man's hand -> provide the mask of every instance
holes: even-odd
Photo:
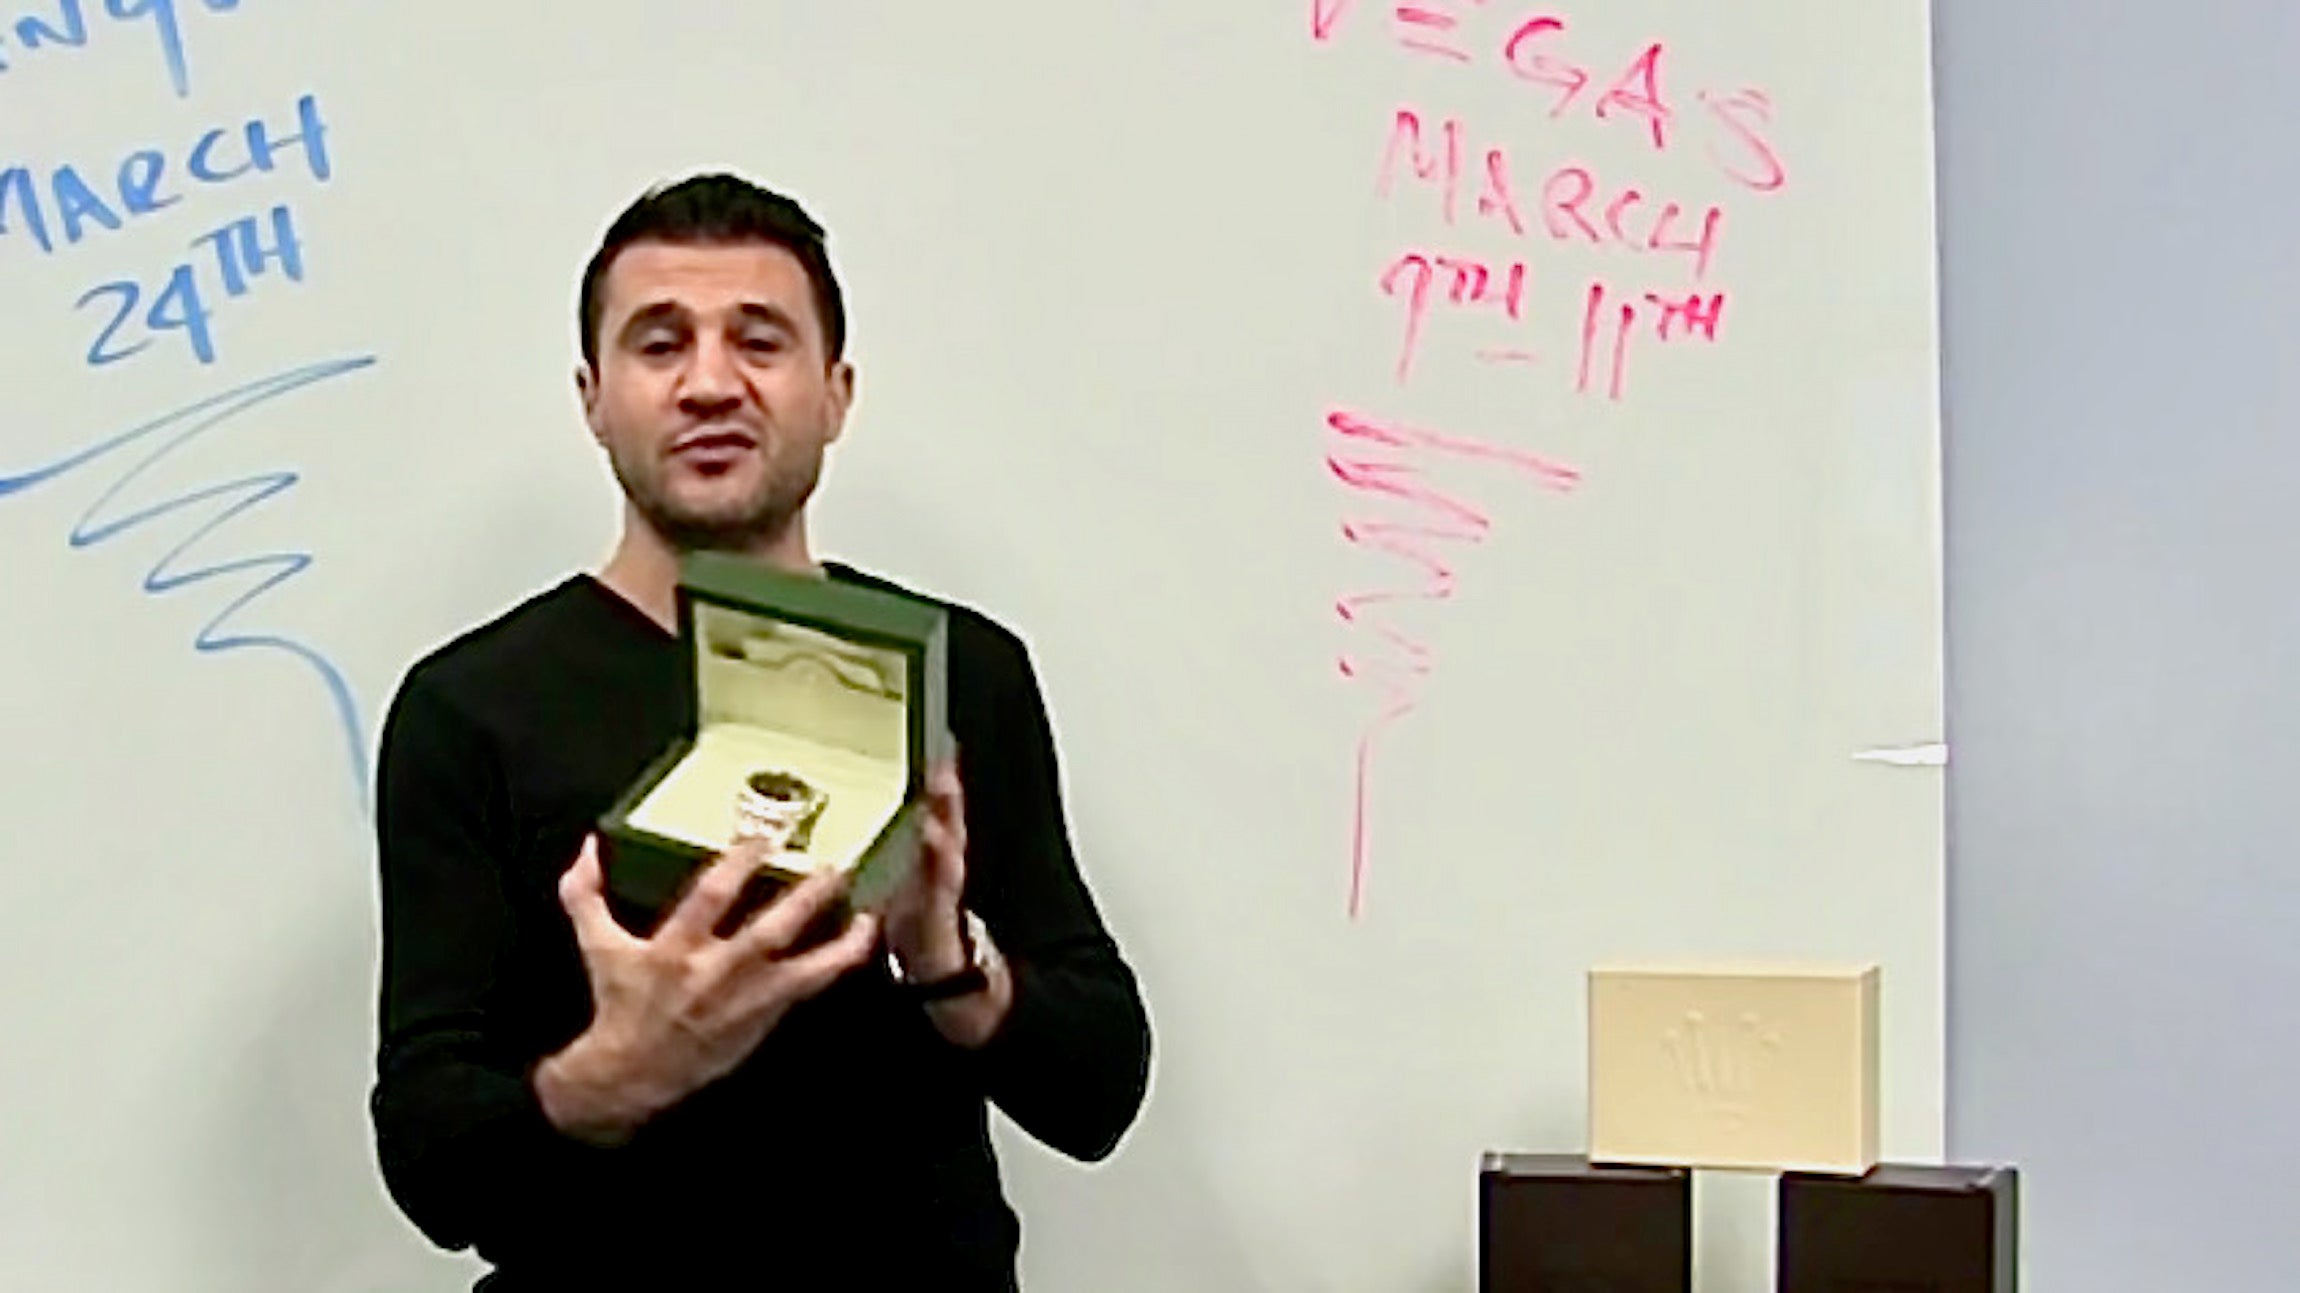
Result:
[[[595,841],[589,840],[559,884],[561,900],[572,921],[590,982],[595,1015],[586,1031],[536,1070],[535,1085],[547,1115],[561,1130],[592,1143],[619,1144],[653,1116],[737,1067],[796,1003],[811,998],[867,959],[877,943],[878,920],[863,913],[836,939],[791,956],[790,948],[844,888],[843,874],[822,872],[787,890],[725,937],[715,932],[760,862],[758,845],[741,844],[707,866],[650,938],[637,938],[617,923],[606,904]]]
[[[962,787],[955,763],[942,763],[928,771],[929,813],[922,832],[922,853],[912,878],[889,902],[885,916],[888,944],[909,980],[930,981],[962,972],[969,963],[960,909],[967,873],[967,837]],[[995,1035],[1012,1005],[1015,985],[1002,956],[989,956],[987,987],[972,994],[936,1002],[927,1007],[937,1029],[952,1043],[971,1048],[983,1046]]]
[[[928,814],[923,829],[922,850],[912,877],[887,903],[885,922],[888,944],[909,976],[918,979],[938,978],[964,970],[967,962],[961,929],[960,904],[966,880],[966,832],[961,784],[954,765],[945,763],[928,770]]]

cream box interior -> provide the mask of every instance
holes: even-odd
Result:
[[[902,806],[908,785],[906,659],[899,651],[854,643],[807,627],[711,602],[694,606],[700,712],[692,747],[628,814],[630,826],[716,853],[734,841],[738,802],[749,777],[764,770],[795,774],[825,798],[811,829],[774,861],[789,873],[851,869]]]

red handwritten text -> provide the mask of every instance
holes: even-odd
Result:
[[[1602,81],[1589,64],[1568,56],[1569,22],[1561,15],[1537,14],[1473,40],[1465,31],[1463,3],[1424,2],[1394,6],[1394,35],[1401,49],[1458,64],[1472,63],[1481,47],[1515,80],[1552,91],[1547,112],[1553,119],[1584,108],[1595,121],[1639,125],[1655,150],[1668,150],[1683,127],[1680,108],[1686,106],[1707,140],[1704,151],[1728,178],[1754,190],[1771,193],[1786,185],[1787,170],[1772,139],[1773,105],[1767,93],[1754,88],[1695,88],[1689,96],[1674,87],[1667,44],[1653,40],[1605,65],[1614,73]],[[1313,39],[1328,42],[1350,6],[1347,0],[1311,0]]]
[[[1621,401],[1626,389],[1629,342],[1641,316],[1637,304],[1625,299],[1608,306],[1608,289],[1603,282],[1591,282],[1586,297],[1576,391],[1590,393],[1594,380],[1602,374],[1608,399]],[[1663,343],[1693,338],[1714,343],[1727,300],[1723,292],[1672,299],[1648,291],[1642,298],[1653,321],[1655,337]]]
[[[1707,275],[1716,252],[1724,216],[1723,208],[1711,203],[1694,214],[1678,201],[1656,200],[1634,186],[1608,187],[1587,167],[1573,163],[1556,167],[1541,181],[1532,204],[1520,199],[1505,146],[1493,145],[1480,149],[1475,210],[1477,218],[1496,220],[1520,237],[1528,233],[1527,209],[1537,213],[1542,231],[1552,240],[1621,247],[1638,254],[1675,252],[1692,255],[1696,279]],[[1464,127],[1456,116],[1441,119],[1433,142],[1418,109],[1396,108],[1375,187],[1383,198],[1393,198],[1404,174],[1438,190],[1442,223],[1458,228],[1464,175]]]
[[[1737,160],[1730,158],[1712,142],[1709,155],[1730,178],[1762,193],[1778,190],[1787,182],[1781,160],[1762,132],[1771,125],[1772,108],[1769,96],[1753,88],[1722,95],[1704,89],[1697,98],[1731,137],[1731,148],[1743,155]]]
[[[1408,381],[1430,308],[1433,283],[1442,274],[1450,280],[1443,301],[1459,308],[1485,304],[1498,309],[1512,321],[1524,321],[1528,268],[1524,261],[1512,261],[1499,268],[1482,261],[1454,255],[1409,251],[1394,260],[1381,278],[1381,290],[1392,298],[1404,294],[1406,318],[1396,373],[1400,385]],[[1522,350],[1503,353],[1523,355]]]

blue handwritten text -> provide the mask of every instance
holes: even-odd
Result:
[[[189,97],[190,77],[177,0],[104,0],[100,7],[77,0],[58,0],[53,20],[43,14],[23,17],[6,25],[22,52],[9,51],[5,35],[0,35],[0,73],[9,70],[11,57],[21,62],[24,56],[50,50],[86,48],[90,40],[89,14],[122,25],[149,18],[158,36],[176,96]],[[240,0],[200,0],[207,11],[225,14],[239,9]]]
[[[83,309],[109,302],[98,311],[107,320],[86,355],[91,367],[110,365],[145,350],[164,332],[180,332],[201,364],[214,364],[217,356],[211,321],[214,311],[202,289],[198,270],[209,265],[209,256],[175,265],[142,313],[140,338],[135,315],[146,292],[133,279],[103,283],[82,296],[75,307]],[[217,282],[227,299],[244,298],[252,289],[251,280],[263,276],[275,264],[290,281],[301,282],[304,276],[302,245],[296,234],[291,208],[276,205],[266,217],[249,217],[232,222],[193,241],[193,249],[210,252]]]
[[[131,152],[104,180],[92,183],[77,166],[59,165],[43,179],[21,164],[0,171],[0,237],[20,230],[45,254],[53,254],[60,245],[77,245],[96,230],[120,231],[129,221],[164,210],[180,201],[183,194],[171,191],[170,154],[154,148]],[[268,175],[281,169],[282,157],[297,151],[312,178],[323,185],[333,177],[333,167],[326,146],[326,127],[315,95],[305,95],[297,103],[295,124],[281,134],[259,117],[237,126],[207,129],[185,152],[177,169],[200,185],[224,185],[252,174]]]

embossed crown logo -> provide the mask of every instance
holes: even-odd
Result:
[[[1736,1125],[1748,1118],[1768,1078],[1772,1062],[1783,1044],[1780,1032],[1767,1026],[1756,1013],[1744,1013],[1729,1022],[1712,1021],[1703,1011],[1687,1011],[1681,1023],[1666,1029],[1663,1038],[1676,1080],[1708,1113]]]

